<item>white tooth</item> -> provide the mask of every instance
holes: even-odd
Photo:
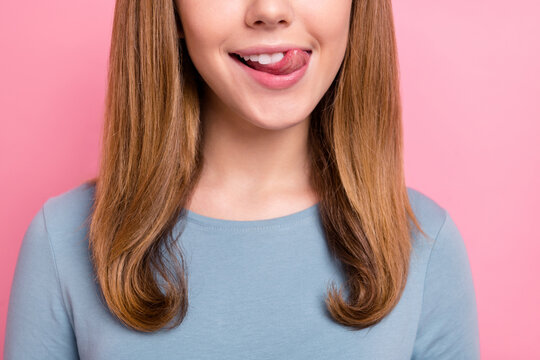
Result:
[[[282,53],[275,53],[271,55],[271,63],[276,63],[282,60],[284,56],[284,54]]]
[[[262,54],[260,55],[259,56],[259,60],[258,58],[259,63],[265,65],[265,64],[269,64],[271,61],[271,55],[267,54]]]
[[[271,54],[257,54],[253,55],[243,56],[242,57],[245,61],[249,61],[258,62],[261,64],[271,64],[276,63],[282,60],[284,56],[284,53],[275,53]]]

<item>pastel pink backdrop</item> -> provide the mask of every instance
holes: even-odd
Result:
[[[499,0],[458,0],[450,1],[410,0],[394,2],[401,71],[405,134],[405,160],[408,185],[420,190],[448,209],[462,232],[470,257],[478,301],[482,359],[540,359],[540,261],[540,237],[537,230],[540,199],[540,23],[540,3],[536,0],[503,1]],[[20,243],[30,220],[47,198],[65,192],[96,173],[106,86],[106,71],[114,2],[110,0],[83,2],[57,0],[50,2],[26,2],[6,1],[0,2],[0,105],[1,113],[0,136],[0,221],[4,234],[0,239],[0,350],[2,354],[9,291]]]

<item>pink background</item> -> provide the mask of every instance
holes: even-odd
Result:
[[[449,211],[461,230],[469,253],[477,293],[482,359],[540,359],[540,238],[537,229],[540,213],[540,1],[456,0],[452,1],[408,0],[394,3],[402,80],[405,138],[406,170],[408,185],[426,193]],[[4,234],[0,239],[0,347],[3,343],[9,290],[21,240],[30,220],[47,198],[71,189],[96,173],[106,83],[106,70],[114,1],[77,2],[70,0],[58,0],[50,2],[1,1],[0,6],[0,105],[1,113],[0,136],[0,223]]]

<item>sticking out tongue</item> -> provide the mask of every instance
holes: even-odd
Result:
[[[249,60],[245,61],[248,66],[256,70],[276,75],[286,75],[291,73],[303,67],[308,61],[310,55],[305,51],[298,49],[293,49],[286,52],[282,60],[276,63],[272,64],[261,64],[261,63]]]

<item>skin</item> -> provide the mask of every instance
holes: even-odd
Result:
[[[310,115],[334,79],[344,58],[348,38],[349,20],[352,0],[175,0],[180,13],[179,36],[185,38],[188,52],[196,68],[206,83],[201,102],[201,119],[204,128],[203,173],[187,207],[197,213],[216,218],[235,220],[254,220],[278,217],[305,209],[318,201],[308,181],[309,170],[307,152],[307,144]],[[312,52],[309,67],[303,78],[290,88],[278,90],[266,88],[252,80],[229,56],[230,52],[259,44],[274,45],[286,43],[310,48]]]

